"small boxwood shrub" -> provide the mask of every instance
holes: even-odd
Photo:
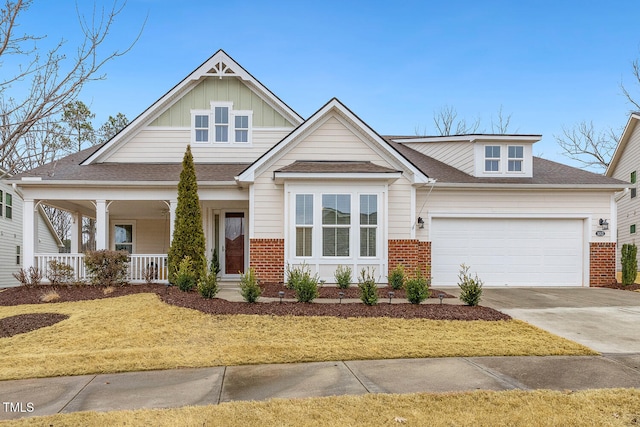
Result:
[[[129,259],[129,254],[125,251],[98,250],[96,251],[90,251],[85,254],[84,261],[87,274],[92,285],[102,285],[104,286],[123,285],[127,283],[127,270]]]
[[[258,299],[262,292],[262,290],[259,285],[257,279],[254,268],[252,266],[248,271],[241,275],[240,285],[241,295],[245,301],[251,303],[255,303]]]
[[[75,275],[73,267],[66,263],[55,260],[49,261],[46,276],[52,285],[68,285],[72,283]]]
[[[336,270],[334,274],[334,278],[336,282],[338,288],[343,289],[347,289],[351,285],[352,279],[352,269],[348,266],[339,265]]]
[[[310,303],[319,296],[318,285],[318,275],[312,276],[309,272],[305,272],[301,277],[299,282],[296,283],[294,288],[296,295],[296,299],[300,302]]]
[[[477,273],[473,279],[469,273],[470,267],[464,264],[461,264],[461,268],[458,276],[459,278],[458,286],[460,287],[461,291],[459,299],[469,306],[477,306],[479,303],[481,298],[483,282],[478,278]]]
[[[411,304],[419,304],[425,300],[430,297],[429,281],[426,277],[422,276],[420,269],[417,269],[414,277],[407,280],[405,285],[406,289],[406,294],[407,298]]]
[[[193,268],[193,264],[190,256],[185,256],[179,263],[175,276],[175,283],[180,290],[185,292],[193,289],[196,285],[196,275]]]
[[[304,263],[297,266],[291,267],[288,263],[286,269],[286,283],[285,285],[288,289],[295,290],[295,285],[301,281],[302,277],[305,272],[309,272],[309,266]]]
[[[634,244],[623,244],[621,250],[622,278],[622,284],[626,286],[634,283],[636,278],[638,269],[637,264],[637,246]]]
[[[197,285],[197,289],[200,294],[203,298],[210,299],[215,297],[219,290],[217,283],[217,276],[214,272],[210,271],[201,277]]]
[[[388,278],[388,283],[391,288],[395,290],[399,290],[403,288],[405,284],[405,275],[404,268],[402,264],[398,264],[391,272]]]
[[[378,301],[377,285],[374,277],[375,271],[372,273],[369,268],[361,270],[360,276],[358,280],[358,286],[360,289],[360,298],[363,303],[367,305],[376,305]]]

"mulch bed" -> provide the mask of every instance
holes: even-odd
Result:
[[[640,290],[640,284],[634,284],[628,285],[626,286],[621,283],[611,283],[613,284],[598,285],[598,287],[610,288],[615,289],[625,290],[632,291]]]
[[[57,313],[31,313],[27,314],[23,314],[0,319],[0,338],[10,337],[19,334],[28,332],[45,327],[53,325],[68,318],[69,316]]]
[[[335,286],[323,286],[319,287],[319,298],[335,299],[339,299],[339,291],[344,293],[343,298],[356,299],[360,299],[360,290],[357,285],[353,285],[346,289],[340,289]],[[265,297],[278,298],[280,290],[285,292],[284,298],[295,298],[295,291],[287,288],[282,284],[274,283],[260,284],[262,291],[261,296]],[[404,289],[394,290],[386,285],[378,289],[379,302],[386,300],[388,303],[388,294],[391,290],[394,293],[393,299],[406,299],[406,292]],[[430,289],[430,298],[438,298],[438,294],[443,294],[444,298],[455,298],[454,296],[443,291],[434,289]]]

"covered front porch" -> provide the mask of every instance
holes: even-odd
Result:
[[[82,281],[87,279],[84,262],[84,252],[88,250],[124,250],[130,254],[127,280],[132,283],[168,283],[167,256],[173,233],[177,200],[168,198],[152,200],[113,199],[79,200],[25,200],[24,243],[24,255],[23,268],[37,267],[45,281],[53,261],[66,264],[73,269],[74,280]],[[246,192],[236,190],[212,192],[216,197],[232,195],[221,200],[213,200],[208,191],[209,199],[201,200],[202,220],[206,243],[206,257],[210,263],[216,251],[221,271],[218,278],[224,281],[237,281],[248,266],[249,252],[249,237],[248,228],[249,204]],[[36,216],[32,214],[40,203],[68,211],[71,221],[69,237],[69,253],[37,253],[37,237],[32,230],[37,230]]]

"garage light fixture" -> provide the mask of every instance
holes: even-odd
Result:
[[[599,219],[599,224],[602,228],[602,230],[608,230],[609,228],[608,220],[600,218],[602,219]]]
[[[417,223],[418,223],[420,229],[423,229],[424,227],[424,219],[422,217],[418,217]]]

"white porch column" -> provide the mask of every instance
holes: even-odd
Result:
[[[176,212],[177,204],[177,200],[170,200],[170,244],[172,243],[175,225]]]
[[[24,269],[28,269],[31,267],[35,266],[35,203],[33,199],[25,199],[23,205],[23,257],[22,264]]]
[[[72,223],[70,233],[71,231],[70,242],[70,252],[75,254],[80,252],[81,247],[82,235],[82,214],[79,212],[71,212],[71,219]]]
[[[108,249],[108,215],[107,204],[106,200],[96,200],[96,250],[101,250]]]

